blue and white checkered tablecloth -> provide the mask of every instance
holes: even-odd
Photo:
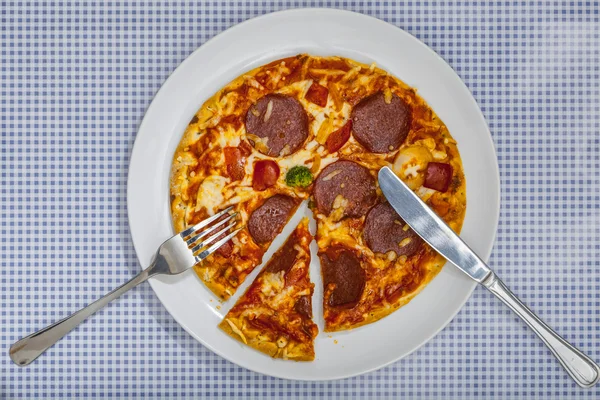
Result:
[[[378,371],[351,379],[322,383],[284,381],[250,372],[218,357],[191,338],[169,315],[146,284],[94,316],[27,369],[18,369],[6,355],[11,342],[85,305],[127,279],[139,269],[127,226],[126,182],[129,157],[138,126],[155,92],[183,59],[209,38],[247,18],[291,7],[323,6],[340,7],[378,17],[402,28],[424,41],[450,63],[474,94],[488,121],[497,147],[502,183],[502,206],[498,237],[491,263],[511,288],[552,326],[595,359],[600,360],[600,22],[598,2],[527,3],[498,1],[489,6],[478,2],[357,1],[149,2],[9,2],[1,2],[0,29],[0,158],[0,277],[1,315],[0,398],[132,397],[195,398],[326,398],[551,399],[600,398],[600,387],[585,391],[575,386],[532,332],[488,293],[479,288],[458,316],[443,332],[410,357]]]

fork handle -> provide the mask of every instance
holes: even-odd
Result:
[[[588,388],[593,386],[600,380],[600,367],[593,361],[583,353],[568,342],[549,327],[517,298],[493,272],[492,274],[481,283],[512,310],[532,329],[551,351],[570,376],[575,380],[578,385],[584,388]]]
[[[9,354],[13,362],[19,366],[25,366],[31,363],[49,348],[56,343],[77,326],[90,316],[129,290],[148,279],[152,275],[152,267],[144,270],[127,282],[87,306],[65,318],[50,325],[16,342],[10,347]]]

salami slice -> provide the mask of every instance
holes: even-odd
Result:
[[[410,130],[411,120],[411,112],[410,108],[401,98],[394,94],[391,95],[391,99],[388,102],[383,92],[378,92],[363,99],[354,107],[351,114],[353,133],[356,140],[368,150],[375,153],[385,153],[396,150],[399,148],[406,138]]]
[[[336,245],[329,248],[323,253],[319,254],[323,273],[324,285],[326,293],[329,287],[334,287],[329,296],[324,301],[332,307],[344,306],[342,307],[353,307],[360,300],[365,284],[365,272],[361,266],[360,261],[354,252],[340,245]]]
[[[216,250],[216,253],[226,258],[228,258],[232,255],[234,247],[231,239],[230,240],[226,242],[220,247]],[[226,214],[216,220],[215,222],[219,222],[228,217],[228,214]],[[223,233],[223,234],[216,238],[215,241],[221,240],[223,238],[227,235],[227,233]]]
[[[268,272],[277,273],[283,271],[287,274],[294,265],[298,252],[295,247],[297,244],[297,238],[294,236],[290,236],[283,246],[279,249],[277,253],[277,257],[275,257],[270,260],[266,269]]]
[[[287,222],[291,214],[298,204],[296,200],[286,195],[277,194],[266,200],[261,206],[254,210],[249,219],[247,224],[249,232],[256,243],[262,244],[271,242],[281,231]]]
[[[363,237],[368,247],[376,253],[386,253],[393,251],[398,256],[409,256],[417,252],[422,243],[422,239],[413,231],[405,223],[389,203],[385,202],[379,204],[371,209],[367,215],[365,222],[363,233]]]
[[[256,149],[266,155],[274,157],[285,156],[296,152],[302,145],[308,137],[308,119],[307,114],[300,102],[294,98],[280,94],[268,94],[257,101],[257,103],[251,106],[246,115],[246,129],[249,139]]]
[[[308,296],[301,296],[296,302],[294,306],[294,310],[306,318],[312,318],[312,311],[311,298]]]
[[[374,205],[377,199],[375,181],[368,169],[352,161],[346,160],[340,160],[325,167],[318,177],[315,182],[313,194],[318,211],[328,216],[334,208],[344,208],[343,215],[345,216],[358,218],[366,214],[370,208]]]

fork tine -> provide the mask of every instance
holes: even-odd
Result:
[[[227,232],[237,224],[237,222],[233,222],[226,227],[222,229],[208,238],[202,242],[191,248],[192,253],[195,253],[200,250],[204,247],[210,244],[214,241],[220,236]]]
[[[219,218],[225,214],[233,209],[233,206],[230,206],[225,209],[214,215],[183,231],[179,235],[184,239],[188,236]]]
[[[238,228],[208,248],[195,257],[196,259],[196,263],[199,263],[232,238],[243,228]]]
[[[206,236],[233,218],[239,213],[235,212],[224,219],[216,223],[205,230],[196,235],[191,236],[185,243],[189,246],[188,247],[192,245],[197,241],[202,238]]]

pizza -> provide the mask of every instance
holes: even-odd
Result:
[[[301,202],[307,201],[317,223],[316,240],[323,284],[323,311],[325,331],[346,330],[377,321],[407,303],[435,277],[445,261],[412,231],[385,200],[378,186],[377,171],[387,165],[458,233],[461,229],[466,209],[466,183],[457,144],[444,124],[414,89],[380,68],[340,57],[322,57],[302,54],[272,62],[248,72],[233,80],[205,102],[189,123],[174,155],[170,183],[173,226],[178,232],[230,205],[238,212],[243,229],[239,234],[195,269],[199,277],[211,291],[224,300],[232,296],[249,273],[261,263],[265,252]]]
[[[275,253],[244,294],[229,311],[219,326],[223,330],[232,337],[254,348],[275,358],[291,359],[298,361],[311,361],[315,357],[314,340],[318,332],[317,326],[312,320],[312,297],[314,285],[309,278],[310,253],[309,246],[313,238],[308,229],[308,219],[304,218],[280,249]]]

